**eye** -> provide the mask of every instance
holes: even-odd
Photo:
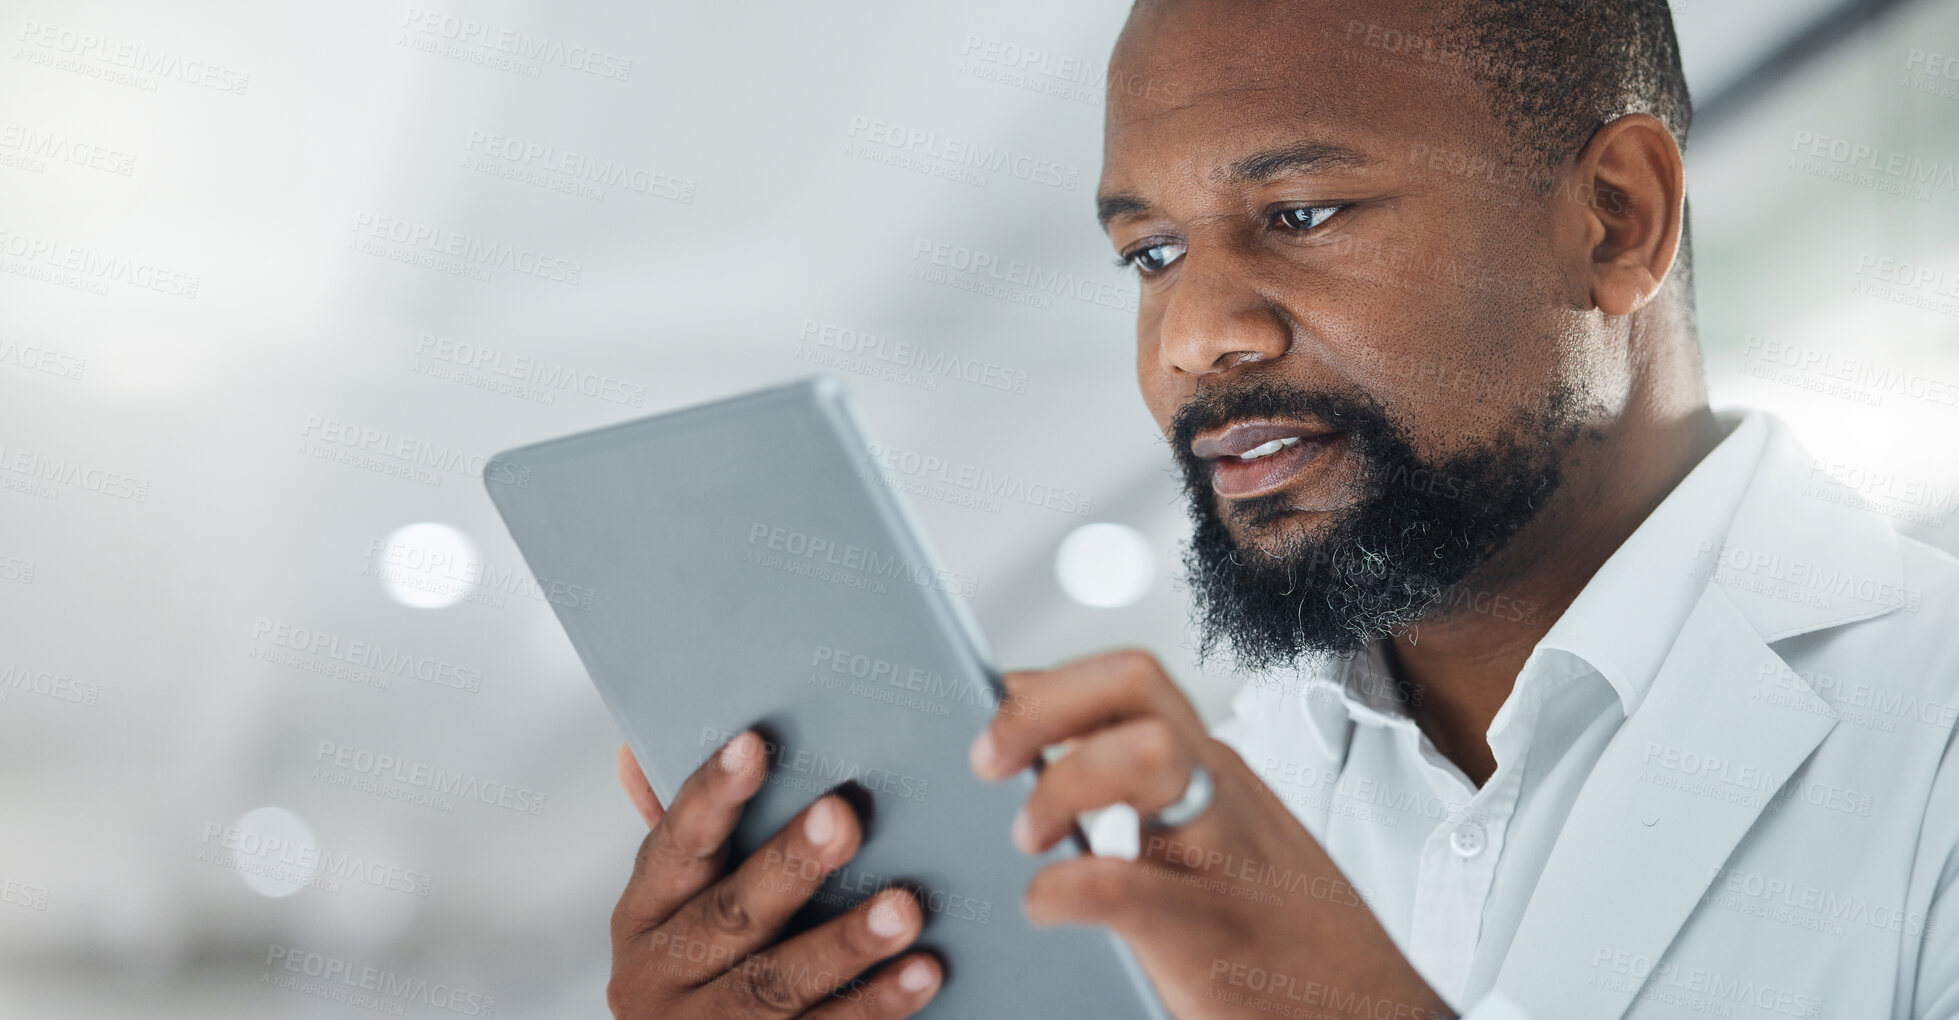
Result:
[[[1154,276],[1170,267],[1171,262],[1183,257],[1183,243],[1179,241],[1146,241],[1118,256],[1115,264],[1136,270],[1145,276]]]
[[[1305,232],[1316,228],[1345,207],[1336,205],[1334,206],[1306,206],[1281,209],[1272,214],[1271,224],[1278,229]]]
[[[1179,242],[1153,241],[1142,244],[1123,253],[1116,261],[1118,266],[1132,267],[1145,276],[1153,275],[1162,272],[1184,255],[1187,246]]]

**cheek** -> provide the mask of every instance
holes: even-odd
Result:
[[[1183,399],[1185,386],[1179,378],[1163,368],[1157,345],[1154,340],[1154,326],[1139,320],[1136,347],[1136,359],[1135,368],[1139,391],[1149,411],[1161,430],[1167,434],[1172,420]]]
[[[1417,448],[1425,454],[1491,438],[1511,427],[1523,411],[1536,408],[1571,373],[1567,320],[1546,280],[1521,276],[1509,265],[1470,250],[1389,266],[1373,263],[1358,267],[1346,282],[1347,301],[1335,321],[1321,320],[1331,355],[1357,387],[1387,407],[1389,414],[1415,437]]]

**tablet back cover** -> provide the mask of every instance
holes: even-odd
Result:
[[[1035,929],[1021,915],[1021,894],[1037,869],[1074,852],[1065,845],[1041,859],[1026,859],[1009,843],[1009,822],[1028,790],[1025,782],[982,784],[967,769],[967,748],[996,708],[997,676],[966,607],[976,579],[939,568],[872,460],[835,378],[821,377],[509,451],[484,472],[492,499],[657,794],[668,804],[681,781],[733,734],[756,725],[770,742],[771,772],[733,839],[737,857],[750,853],[822,792],[849,781],[870,793],[863,848],[828,880],[792,927],[798,929],[838,915],[889,884],[911,885],[925,906],[926,928],[918,943],[946,960],[946,982],[923,1016],[969,1018],[1164,1016],[1133,958],[1111,934],[1091,928]]]

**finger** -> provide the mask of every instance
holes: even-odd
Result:
[[[657,826],[665,811],[628,746],[622,742],[617,755],[617,768],[619,780],[629,800],[646,822],[649,830]]]
[[[811,1020],[892,1020],[911,1016],[930,1002],[941,986],[944,971],[938,960],[928,953],[914,953],[887,964],[836,998],[803,1014]]]
[[[1197,754],[1185,746],[1168,722],[1155,715],[1117,723],[1082,740],[1068,753],[1050,762],[1040,775],[1031,794],[1014,821],[1012,833],[1015,844],[1024,854],[1040,854],[1072,832],[1080,813],[1126,802],[1146,816],[1179,801],[1188,786]]]
[[[1193,709],[1150,654],[1141,651],[1127,650],[1096,655],[1046,671],[1009,673],[1002,679],[1017,702],[1039,710],[1016,713],[997,713],[973,745],[970,762],[975,773],[984,779],[1004,779],[1031,765],[1045,747],[1135,715],[1160,714],[1181,726],[1203,729]]]
[[[730,740],[684,782],[668,808],[641,845],[632,877],[612,916],[615,942],[636,937],[658,926],[694,896],[720,878],[725,866],[726,842],[740,816],[742,807],[760,788],[768,764],[761,739],[750,730]]]
[[[705,983],[775,941],[791,917],[804,906],[828,874],[848,860],[858,849],[861,831],[854,812],[842,798],[831,794],[814,802],[747,859],[736,870],[688,902],[655,934],[687,947],[686,961],[676,972],[697,983]]]
[[[868,967],[900,951],[917,937],[923,921],[917,901],[903,889],[889,889],[871,898],[846,915],[744,959],[708,987],[707,1013],[714,1016],[795,1017],[836,995],[844,1002],[864,1002],[872,997],[868,983],[858,978]]]
[[[1214,894],[1202,888],[1187,885],[1177,876],[1149,863],[1112,858],[1085,856],[1058,862],[1039,871],[1030,882],[1023,899],[1023,910],[1029,921],[1040,928],[1064,924],[1100,925],[1128,938],[1161,929],[1164,917],[1197,918],[1206,913],[1192,898]]]

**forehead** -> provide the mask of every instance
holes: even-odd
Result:
[[[1144,0],[1126,26],[1112,56],[1105,133],[1105,180],[1150,166],[1213,170],[1251,152],[1308,141],[1357,148],[1384,161],[1393,160],[1396,147],[1412,144],[1486,149],[1495,141],[1496,123],[1485,107],[1482,85],[1468,74],[1461,50],[1439,36],[1432,5],[1414,0]]]

